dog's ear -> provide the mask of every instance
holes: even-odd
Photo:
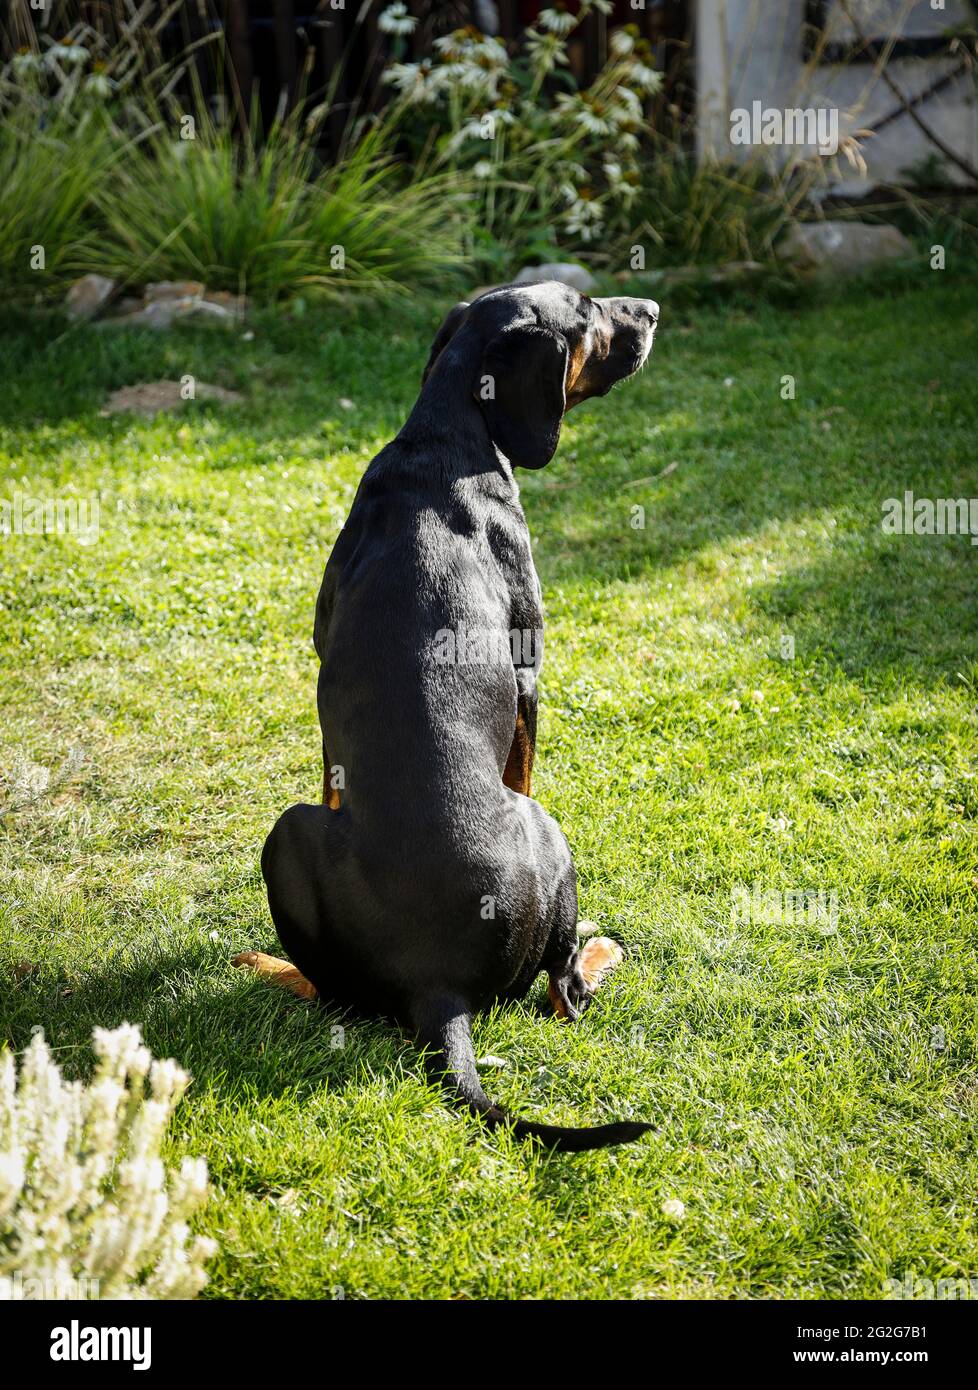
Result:
[[[475,396],[482,407],[492,440],[513,466],[536,469],[546,466],[556,450],[566,403],[565,386],[569,352],[563,337],[537,327],[515,327],[499,334],[489,342],[483,357],[481,376],[475,387]]]
[[[461,324],[469,307],[469,302],[464,301],[456,304],[449,312],[438,331],[432,344],[427,362],[422,375],[422,388],[426,382],[439,356]]]

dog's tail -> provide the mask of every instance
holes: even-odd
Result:
[[[491,1126],[506,1125],[519,1137],[536,1139],[549,1148],[564,1152],[580,1152],[633,1141],[654,1128],[651,1124],[638,1122],[621,1122],[586,1128],[568,1128],[515,1119],[489,1100],[482,1087],[478,1076],[471,1034],[471,1011],[464,1001],[447,994],[424,1000],[415,1010],[415,1023],[420,1040],[430,1048],[427,1060],[430,1073],[442,1082],[453,1097],[463,1102]]]

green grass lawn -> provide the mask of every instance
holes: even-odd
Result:
[[[576,1157],[553,1157],[451,1111],[425,1079],[414,1045],[388,1027],[345,1022],[241,976],[228,962],[242,948],[276,949],[257,860],[278,812],[322,787],[311,623],[323,566],[366,463],[405,418],[442,306],[336,317],[258,318],[253,341],[202,329],[159,336],[7,319],[1,341],[0,497],[101,495],[101,540],[86,548],[70,537],[0,538],[0,801],[81,746],[81,769],[0,820],[0,1034],[19,1050],[40,1023],[68,1072],[85,1074],[92,1025],[138,1022],[156,1055],[174,1055],[194,1076],[170,1150],[206,1156],[215,1190],[199,1224],[220,1240],[209,1297],[879,1297],[883,1278],[978,1276],[976,813],[976,550],[965,537],[884,536],[880,524],[885,497],[978,495],[975,283],[921,271],[920,283],[799,306],[668,311],[652,363],[638,379],[571,415],[552,465],[521,479],[549,619],[535,793],[567,831],[579,870],[582,912],[625,945],[627,961],[576,1027],[548,1018],[543,983],[528,1001],[477,1020],[476,1048],[507,1063],[483,1074],[491,1095],[520,1114],[567,1124],[647,1117],[658,1131],[635,1146]],[[181,417],[99,416],[107,392],[123,384],[187,374],[244,392],[243,405],[187,404]],[[737,889],[835,894],[837,922],[733,911]],[[796,377],[796,400],[781,400],[783,375]],[[662,1213],[669,1198],[686,1205],[681,1221]]]

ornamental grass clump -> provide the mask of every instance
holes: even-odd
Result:
[[[91,1083],[65,1082],[40,1029],[24,1052],[19,1071],[9,1050],[0,1055],[0,1288],[12,1297],[142,1299],[189,1298],[206,1284],[205,1262],[216,1250],[214,1241],[190,1233],[188,1219],[207,1197],[207,1169],[204,1159],[185,1158],[177,1171],[166,1168],[159,1154],[167,1127],[189,1080],[173,1060],[153,1060],[136,1026],[125,1024],[114,1030],[94,1029],[93,1042],[97,1063]]]

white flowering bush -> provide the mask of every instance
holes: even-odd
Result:
[[[120,1299],[193,1297],[206,1283],[205,1262],[217,1249],[213,1241],[190,1233],[188,1219],[207,1198],[207,1170],[205,1160],[185,1158],[177,1172],[166,1169],[159,1150],[170,1120],[189,1079],[172,1060],[153,1060],[136,1027],[126,1024],[113,1031],[96,1029],[92,1037],[98,1062],[91,1083],[65,1082],[40,1029],[24,1052],[19,1072],[9,1049],[0,1055],[0,1284],[37,1287],[42,1297],[89,1296]]]
[[[569,70],[568,41],[584,19],[594,12],[611,13],[609,0],[583,0],[576,15],[558,7],[544,9],[536,22],[525,30],[520,48],[511,54],[504,43],[471,26],[435,40],[433,56],[420,62],[392,62],[383,77],[395,94],[395,118],[415,136],[419,149],[433,145],[436,163],[453,169],[477,204],[474,218],[484,245],[475,247],[475,258],[494,268],[493,245],[504,262],[560,245],[593,250],[624,225],[640,185],[639,158],[645,99],[658,90],[662,76],[652,68],[651,48],[632,25],[611,33],[608,61],[588,88],[579,91]],[[400,0],[381,15],[380,28],[400,39],[414,23]]]

